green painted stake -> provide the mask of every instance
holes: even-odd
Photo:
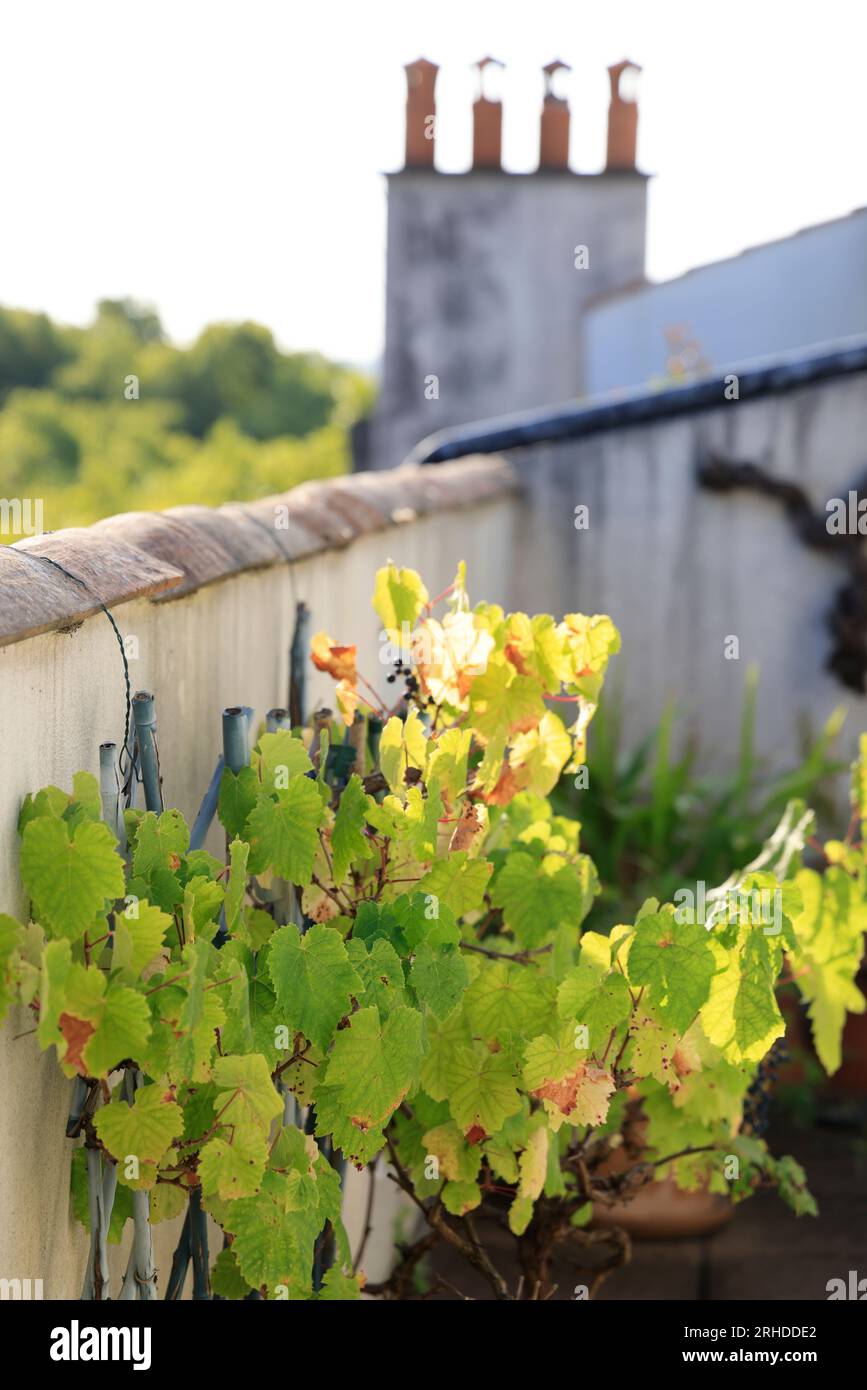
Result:
[[[107,1299],[108,1264],[107,1243],[108,1216],[105,1207],[105,1196],[109,1195],[113,1203],[114,1192],[111,1177],[108,1172],[103,1176],[100,1152],[94,1148],[86,1148],[90,1229],[90,1250],[81,1297],[83,1301],[102,1301]],[[116,1171],[113,1180],[116,1185]]]
[[[288,710],[283,708],[275,708],[267,712],[266,719],[266,732],[273,733],[281,729],[292,729],[291,721]]]
[[[373,767],[378,767],[379,763],[379,747],[380,737],[384,726],[383,721],[374,715],[370,715],[368,722],[368,732],[369,746],[371,761]]]
[[[191,1188],[189,1200],[190,1230],[190,1239],[193,1269],[193,1300],[198,1301],[211,1300],[209,1273],[209,1264],[207,1222],[207,1214],[202,1206],[202,1198],[201,1185]]]
[[[141,773],[144,789],[146,809],[160,814],[163,809],[163,804],[160,780],[159,757],[156,742],[156,724],[154,698],[149,692],[139,691],[134,695],[132,704]]]
[[[133,1190],[132,1197],[134,1231],[133,1242],[122,1288],[119,1297],[120,1301],[151,1301],[156,1299],[156,1273],[149,1212],[149,1195],[147,1191]],[[135,1092],[143,1083],[142,1073],[137,1069],[126,1069],[123,1080],[124,1097],[129,1105],[134,1104]]]
[[[191,1220],[189,1203],[179,1241],[173,1255],[172,1264],[165,1295],[165,1301],[172,1301],[180,1299],[191,1256],[191,1247],[190,1228]]]
[[[222,715],[223,754],[224,766],[237,775],[244,767],[249,765],[249,732],[252,719],[252,710],[240,706],[226,708]],[[214,938],[213,943],[217,948],[221,947],[227,938],[225,911],[221,911],[220,925]]]
[[[125,831],[121,805],[121,793],[118,775],[117,754],[117,745],[111,741],[100,745],[99,751],[100,765],[100,789],[103,819],[110,829],[116,836],[121,844],[122,849],[125,848]]]
[[[312,613],[302,601],[296,605],[296,621],[290,651],[289,678],[289,696],[288,705],[292,727],[302,727],[306,721],[306,684],[308,637]]]
[[[248,741],[249,729],[247,712],[241,707],[231,707],[223,710],[222,721],[224,761],[226,767],[236,774],[249,763],[249,752]]]

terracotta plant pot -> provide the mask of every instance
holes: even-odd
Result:
[[[652,1182],[639,1190],[632,1200],[612,1205],[594,1202],[593,1225],[599,1227],[619,1226],[635,1239],[660,1240],[693,1238],[714,1233],[727,1224],[733,1216],[734,1206],[726,1195],[710,1193],[705,1189],[686,1191],[679,1189],[671,1178]],[[631,1155],[624,1147],[614,1150],[598,1171],[604,1174],[620,1174],[641,1159],[641,1154],[636,1158],[636,1147],[640,1146],[647,1127],[647,1121],[637,1112],[630,1126]]]
[[[678,1189],[671,1178],[644,1186],[632,1201],[608,1206],[594,1203],[593,1225],[598,1227],[619,1226],[634,1238],[641,1240],[671,1240],[691,1238],[713,1234],[730,1222],[735,1209],[727,1197],[705,1191],[688,1192]]]

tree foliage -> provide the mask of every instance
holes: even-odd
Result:
[[[6,496],[42,498],[47,529],[86,523],[112,511],[161,508],[184,503],[214,504],[280,492],[307,478],[335,475],[348,467],[347,426],[371,404],[371,385],[358,373],[311,353],[285,353],[277,347],[269,330],[255,323],[210,325],[187,349],[169,344],[156,313],[129,300],[103,300],[88,328],[57,327],[46,315],[0,308],[0,442]]]

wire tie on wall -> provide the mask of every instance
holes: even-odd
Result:
[[[124,673],[126,706],[125,715],[125,733],[121,752],[118,757],[118,768],[125,787],[126,783],[123,766],[123,757],[129,755],[128,746],[131,712],[131,688],[128,661],[123,639],[118,627],[111,613],[96,591],[84,580],[71,572],[58,562],[45,555],[23,550],[17,550],[12,546],[7,546],[4,553],[12,553],[22,558],[35,559],[46,563],[80,586],[94,598],[111,625],[120,649]]]

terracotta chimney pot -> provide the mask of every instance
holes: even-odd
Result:
[[[555,60],[542,68],[545,75],[545,90],[540,127],[540,146],[539,169],[568,169],[570,115],[568,102],[554,94],[552,84],[555,73],[559,71],[571,71],[570,66],[559,60]]]
[[[435,140],[435,88],[438,66],[421,57],[414,62],[406,65],[407,85],[405,163],[407,168],[432,168],[434,164]]]
[[[608,69],[611,88],[611,100],[609,108],[606,170],[635,170],[638,116],[637,102],[624,100],[620,94],[619,87],[622,74],[628,70],[641,71],[641,66],[626,59]]]
[[[473,106],[473,168],[501,169],[502,114],[502,101],[488,99],[484,93],[484,73],[489,66],[503,67],[502,62],[487,56],[475,65],[479,72],[479,94]]]

